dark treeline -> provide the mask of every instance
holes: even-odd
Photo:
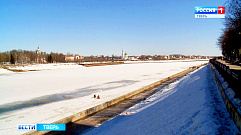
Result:
[[[12,51],[8,51],[0,53],[0,63],[4,63],[9,62],[12,64],[19,63],[36,63],[36,62],[40,63],[44,63],[61,62],[65,62],[65,55],[61,53],[54,53],[52,52],[49,54],[45,52],[41,52],[39,55],[35,52],[37,51],[20,50],[10,50]]]
[[[218,46],[221,48],[223,56],[229,60],[229,61],[234,62],[238,60],[239,62],[241,59],[241,0],[228,0],[225,7],[226,9],[225,17],[225,21],[224,23],[225,27],[221,36],[219,37],[218,42]]]

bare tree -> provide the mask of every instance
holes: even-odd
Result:
[[[235,61],[237,59],[241,60],[241,54],[239,53],[239,49],[241,49],[241,0],[228,0],[226,3],[226,8],[225,19],[224,26],[225,24],[225,29],[223,29],[223,33],[222,34],[219,38],[217,43],[221,50],[222,50],[222,54],[231,61]]]

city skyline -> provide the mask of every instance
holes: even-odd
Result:
[[[40,52],[42,56],[43,55],[54,54],[63,54],[65,56],[84,56],[89,57],[94,56],[103,57],[101,56],[108,57],[113,57],[111,56],[119,57],[123,57],[123,52],[124,54],[124,55],[129,56],[169,56],[173,55],[188,56],[221,56],[219,55],[203,55],[195,54],[187,55],[178,53],[166,54],[156,54],[152,55],[148,54],[134,55],[128,55],[127,51],[125,51],[122,49],[120,54],[105,55],[101,54],[93,55],[95,54],[87,55],[83,55],[69,52],[65,53],[59,52],[50,51],[52,52],[47,52],[43,50],[41,50],[39,46],[38,46],[36,50],[31,50],[15,49],[2,52],[0,52],[0,53],[4,53],[11,54],[12,51],[22,52],[26,51],[38,53]]]
[[[190,1],[186,0],[182,1],[141,1],[118,1],[114,2],[108,1],[39,1],[32,0],[28,1],[16,1],[0,1],[0,14],[1,18],[0,25],[0,52],[9,51],[15,49],[30,50],[34,51],[39,46],[41,50],[48,53],[55,52],[66,54],[69,52],[75,54],[79,54],[84,56],[97,55],[121,55],[122,48],[130,55],[167,55],[174,54],[193,55],[216,56],[221,55],[221,50],[216,46],[217,39],[221,34],[221,29],[224,28],[222,19],[194,19],[194,10],[195,6],[224,6],[224,1]]]

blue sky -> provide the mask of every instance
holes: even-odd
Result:
[[[140,55],[144,54],[149,55],[165,55],[177,53],[187,55],[221,55],[221,50],[216,46],[217,39],[221,34],[221,30],[224,26],[223,19],[194,19],[195,6],[224,6],[224,1],[215,0],[174,0],[170,1],[164,0],[97,0],[0,0],[0,52],[8,51],[13,49],[34,50],[39,46],[41,51],[52,52],[80,54],[85,56],[90,55],[121,55],[122,48],[126,51],[128,55]]]

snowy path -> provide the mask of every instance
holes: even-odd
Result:
[[[138,104],[127,110],[120,115],[115,118],[88,132],[85,134],[101,134],[105,135],[110,134],[120,134],[124,135],[129,134],[235,134],[239,133],[239,132],[233,121],[230,118],[215,81],[212,73],[209,66],[205,66],[199,70],[192,73],[165,88],[161,91],[153,95],[144,101]]]

